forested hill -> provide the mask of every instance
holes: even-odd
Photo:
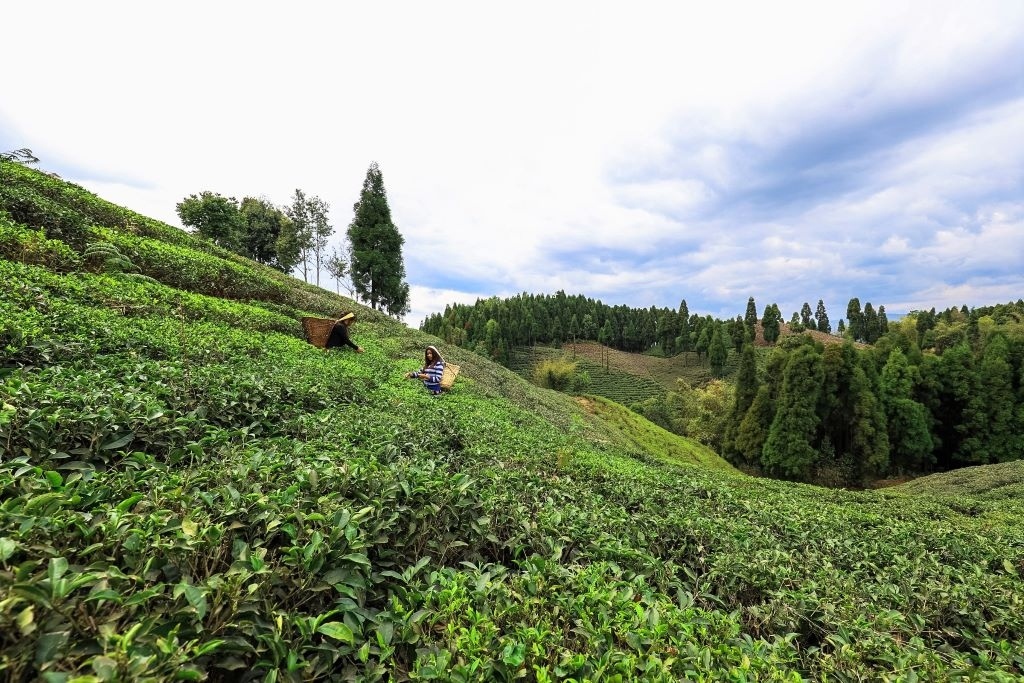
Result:
[[[72,185],[20,165],[0,162],[0,557],[0,678],[13,681],[600,680],[1014,680],[1024,676],[1024,509],[1019,498],[986,497],[978,485],[956,497],[926,490],[854,493],[742,476],[713,454],[601,399],[578,400],[531,385],[497,364],[96,197]],[[323,352],[302,340],[299,320],[303,314],[334,315],[347,306],[359,311],[353,335],[367,352]],[[404,376],[433,342],[463,369],[452,391],[436,399]],[[1024,481],[1013,463],[997,479]]]
[[[423,329],[518,369],[524,357],[540,357],[532,344],[572,347],[564,356],[577,366],[579,377],[565,384],[621,401],[667,430],[697,439],[745,470],[789,479],[854,487],[868,486],[879,480],[928,474],[970,465],[1012,461],[1024,457],[1024,312],[1024,300],[981,307],[918,311],[890,324],[883,307],[853,299],[845,309],[850,325],[837,321],[842,335],[829,334],[831,325],[822,300],[814,316],[808,303],[785,325],[775,305],[770,303],[759,320],[752,297],[748,302],[746,315],[723,321],[689,313],[684,299],[678,311],[605,306],[599,301],[560,292],[555,295],[524,295],[453,306],[425,321]],[[600,368],[590,359],[577,359],[575,340],[596,338],[604,345],[632,351],[635,361],[618,365],[636,370],[635,393],[622,390],[621,374],[608,372],[610,354],[604,350]],[[649,386],[656,375],[667,390]],[[693,371],[692,356],[703,371]]]

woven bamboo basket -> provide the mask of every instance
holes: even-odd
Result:
[[[332,319],[312,317],[302,317],[302,324],[307,340],[313,345],[319,348],[325,348],[335,324],[337,323],[337,319]]]
[[[440,383],[441,389],[450,389],[454,383],[457,376],[460,370],[460,366],[453,363],[446,363],[444,367]]]

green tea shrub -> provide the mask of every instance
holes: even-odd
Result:
[[[43,265],[57,272],[68,272],[80,266],[80,256],[63,241],[58,239],[49,239],[42,229],[31,229],[14,223],[6,212],[0,210],[0,258],[28,264]]]
[[[70,247],[79,251],[84,248],[88,223],[87,218],[80,213],[36,192],[33,188],[4,183],[0,183],[0,209],[5,210],[14,222],[25,226],[43,231],[48,240],[61,240]]]
[[[532,374],[534,382],[539,386],[560,391],[577,391],[589,382],[589,375],[584,376],[579,373],[577,364],[562,358],[555,358],[542,361],[535,367]]]

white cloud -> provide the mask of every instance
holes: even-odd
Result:
[[[945,283],[987,263],[1021,287],[1023,275],[1009,262],[1021,245],[1019,188],[1024,180],[1024,95],[1018,78],[992,83],[1018,92],[985,91],[981,85],[1022,55],[1024,3],[761,3],[580,2],[363,4],[242,2],[152,4],[8,3],[0,12],[6,52],[30,56],[0,74],[0,106],[0,144],[30,147],[50,166],[107,198],[176,225],[174,203],[204,189],[231,196],[264,195],[284,205],[297,187],[328,200],[338,233],[345,231],[369,161],[380,162],[396,224],[403,233],[413,304],[412,325],[448,303],[522,291],[549,293],[559,288],[614,302],[676,306],[685,297],[694,311],[741,312],[749,295],[787,310],[823,295],[834,308],[876,283],[896,302],[962,291],[893,273],[894,260]],[[889,259],[883,269],[868,262],[873,250]],[[892,127],[892,145],[874,139]]]

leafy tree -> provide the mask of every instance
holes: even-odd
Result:
[[[354,217],[348,229],[348,238],[351,245],[351,255],[350,272],[355,291],[375,309],[384,309],[391,315],[401,315],[409,311],[409,285],[404,281],[405,273],[402,251],[404,240],[392,220],[382,176],[379,166],[374,162],[368,168],[359,200],[354,206]]]
[[[574,344],[575,344],[579,335],[580,331],[580,324],[577,317],[574,313],[570,320],[568,332]]]
[[[820,421],[815,408],[822,385],[823,373],[821,357],[812,346],[802,345],[794,350],[786,364],[782,387],[777,403],[777,409],[764,445],[762,461],[768,471],[774,474],[790,477],[807,478],[819,455],[811,445]]]
[[[584,313],[581,325],[581,333],[584,339],[592,340],[596,338],[597,327],[593,316],[589,313]]]
[[[800,316],[795,310],[792,315],[789,323],[789,327],[791,331],[796,333],[803,332],[805,328],[801,321]]]
[[[733,393],[729,384],[721,380],[713,380],[702,387],[695,387],[682,380],[677,380],[677,390],[669,401],[669,418],[672,431],[695,439],[717,451],[721,450],[722,439],[729,412],[728,407],[733,403]]]
[[[816,310],[815,317],[817,330],[831,335],[831,325],[822,299],[819,299]]]
[[[350,295],[354,293],[349,281],[347,279],[349,263],[343,250],[336,245],[332,249],[331,253],[326,259],[324,264],[329,275],[336,281],[336,290],[340,295],[340,289],[343,282]]]
[[[279,241],[289,222],[288,217],[269,201],[263,198],[244,197],[239,208],[243,225],[241,241],[241,253],[255,261],[271,266],[288,273],[295,264],[282,260],[278,253]]]
[[[211,240],[215,244],[231,251],[238,251],[244,229],[244,222],[237,201],[234,197],[224,197],[217,193],[204,191],[198,195],[193,194],[176,204],[176,211],[183,224],[201,236]]]
[[[310,250],[313,257],[315,272],[315,285],[320,286],[320,274],[323,264],[327,257],[326,252],[329,237],[335,233],[328,219],[329,205],[317,196],[313,196],[307,199],[307,207],[311,224],[311,237]]]
[[[695,349],[699,358],[703,359],[704,354],[708,352],[711,342],[711,332],[710,325],[704,324],[702,327],[695,345]]]
[[[915,317],[916,323],[916,328],[918,335],[918,344],[922,349],[931,348],[931,344],[926,342],[925,338],[928,331],[934,328],[937,322],[934,306],[930,311],[918,311]]]
[[[286,221],[282,224],[280,233],[275,243],[276,261],[274,267],[286,273],[291,273],[301,262],[301,248],[296,226],[286,214]]]
[[[283,246],[289,254],[293,253],[297,254],[297,263],[302,263],[303,280],[309,283],[309,270],[314,242],[314,230],[313,219],[309,200],[301,189],[296,189],[292,198],[292,202],[286,209],[286,213],[292,224],[291,230],[285,239]]]
[[[837,332],[840,337],[845,336],[846,329],[845,324],[843,319],[841,318],[838,323]]]

